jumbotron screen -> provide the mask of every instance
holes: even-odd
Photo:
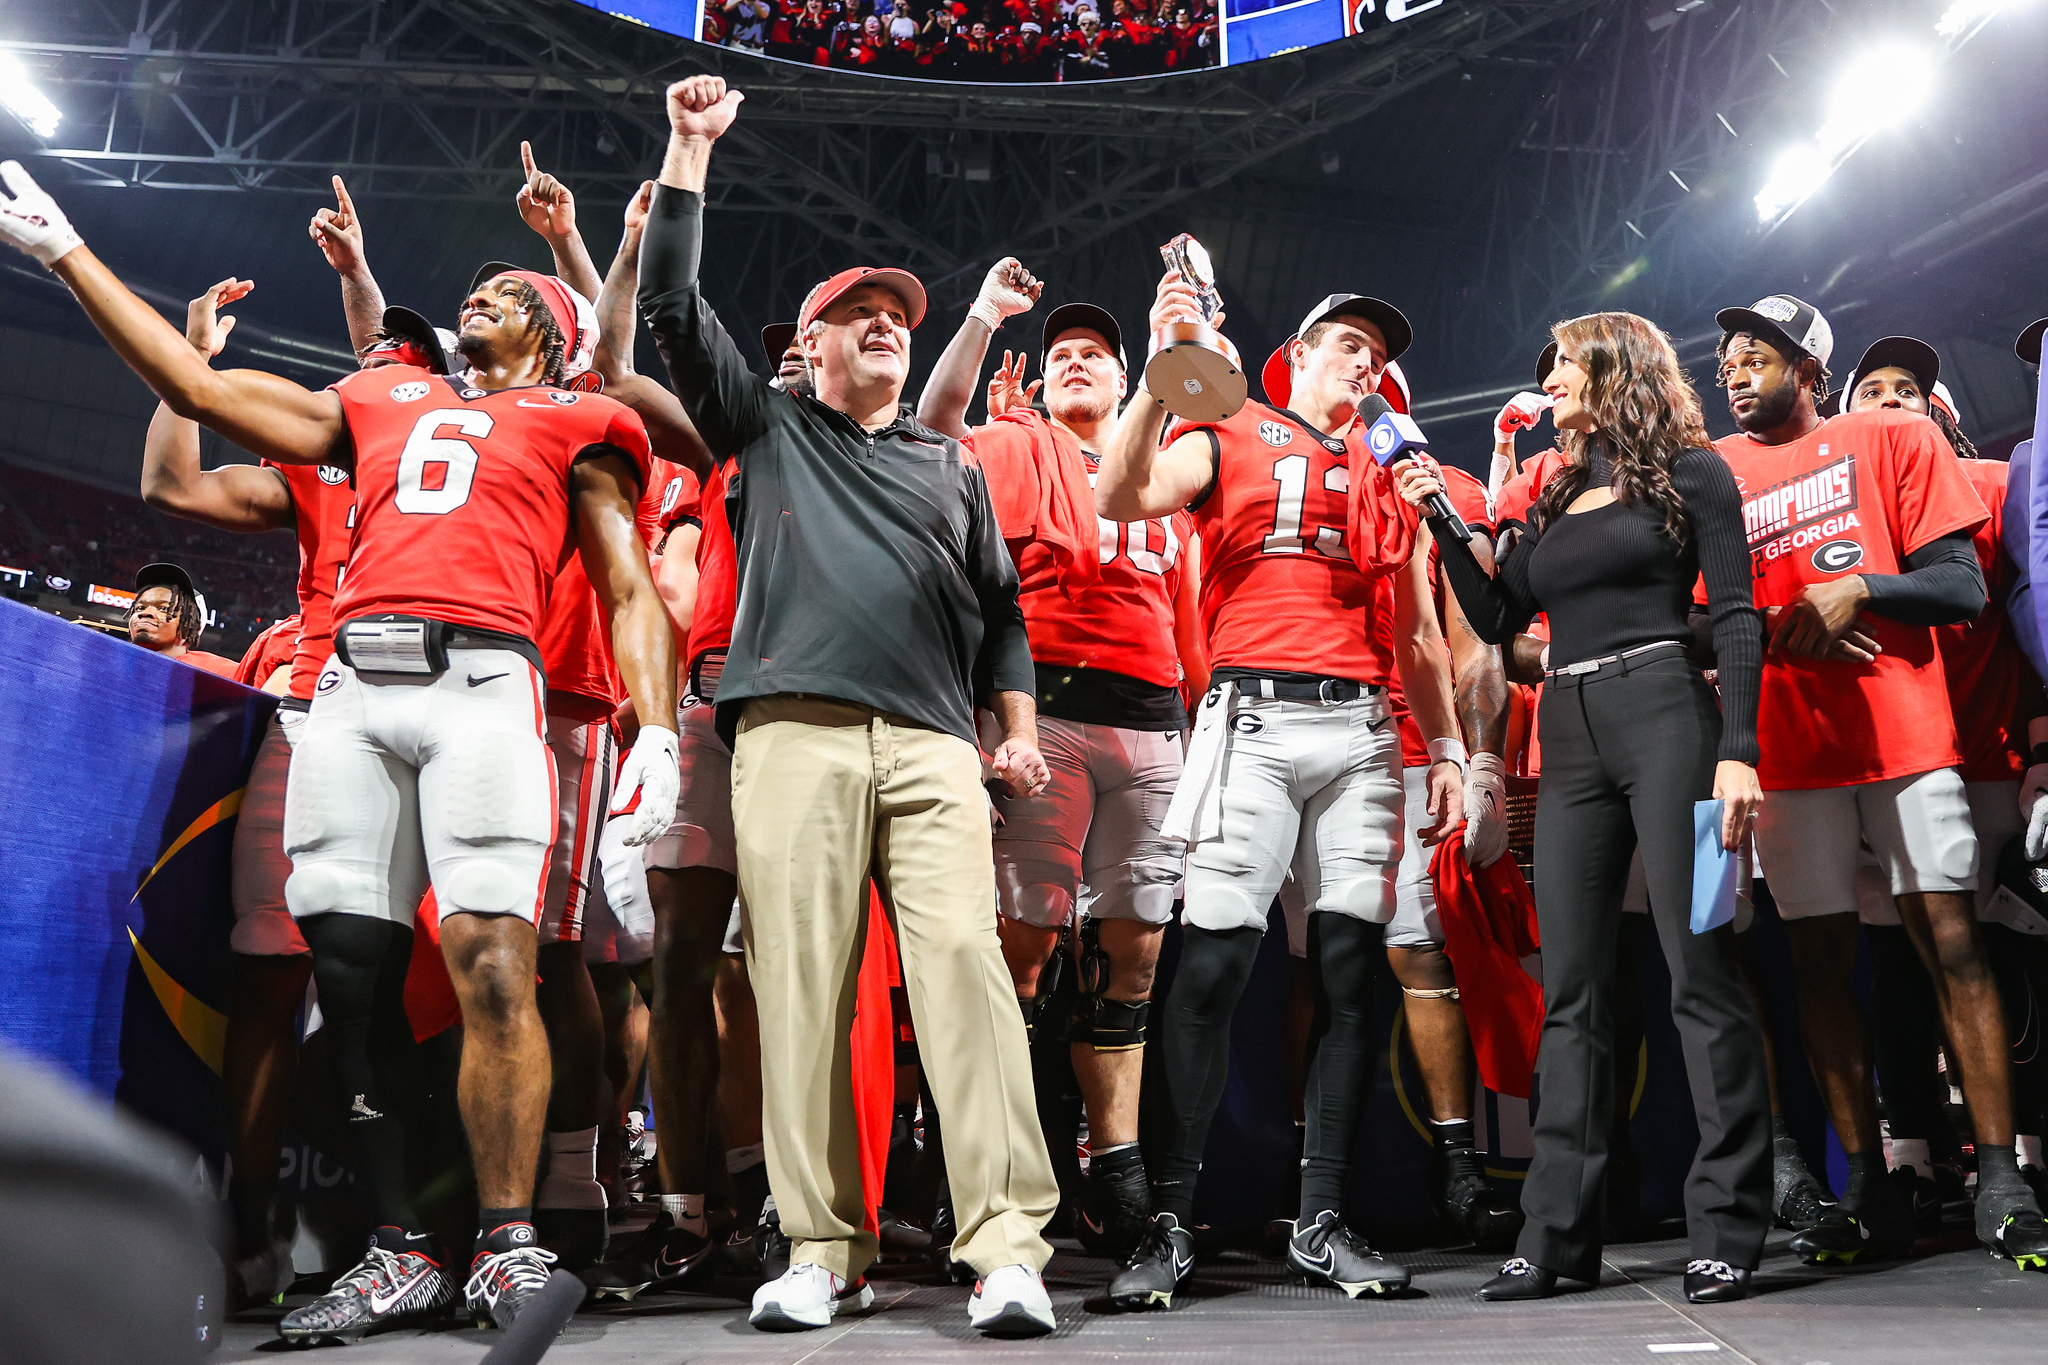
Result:
[[[1400,22],[1443,6],[1446,0],[584,0],[614,16],[691,39],[810,65],[902,78],[978,82],[1039,83],[1144,77],[1248,62],[1352,36],[1377,24]]]

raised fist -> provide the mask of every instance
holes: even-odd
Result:
[[[724,78],[713,75],[698,75],[673,83],[666,91],[667,110],[673,132],[680,137],[714,141],[731,126],[744,95],[736,90],[728,90]]]

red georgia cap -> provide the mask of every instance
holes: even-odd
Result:
[[[897,292],[905,303],[909,328],[914,329],[921,322],[926,310],[926,291],[920,281],[908,271],[894,268],[856,267],[836,274],[812,290],[805,300],[798,321],[799,331],[805,331],[830,304],[856,285],[869,283],[889,288]]]

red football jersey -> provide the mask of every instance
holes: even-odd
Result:
[[[727,489],[734,462],[728,460],[717,463],[705,484],[698,504],[701,527],[697,550],[698,585],[687,659],[692,665],[705,654],[729,649],[736,610],[737,567],[735,547],[726,512]]]
[[[2029,667],[2013,638],[2004,604],[2018,573],[2002,550],[2000,539],[2009,465],[1997,459],[1961,459],[1957,466],[1980,497],[1989,518],[1973,534],[1973,543],[1989,592],[1989,604],[1975,621],[1938,627],[1935,632],[1956,725],[1965,782],[2018,781],[2027,767],[2020,753],[2026,738],[2012,727]]]
[[[537,386],[487,392],[415,367],[390,366],[351,375],[335,384],[354,440],[357,513],[346,576],[332,608],[335,623],[380,612],[411,615],[537,640],[552,585],[574,547],[569,498],[571,466],[593,448],[614,449],[630,461],[643,490],[648,482],[649,443],[640,417],[610,397]]]
[[[1504,527],[1512,522],[1526,524],[1527,516],[1548,480],[1569,463],[1569,456],[1554,446],[1524,462],[1516,475],[1504,482],[1495,498],[1493,519],[1495,526]]]
[[[1193,518],[1183,511],[1170,517],[1123,524],[1096,516],[1098,544],[1096,577],[1070,599],[1062,589],[1061,567],[1053,549],[1035,537],[1007,541],[1020,576],[1019,597],[1034,663],[1104,670],[1162,687],[1178,687],[1182,678],[1174,632],[1174,602],[1182,569],[1182,549],[1193,533]],[[993,424],[970,433],[965,442],[984,466],[992,485],[1000,478],[1029,489],[1038,485],[1038,474],[1023,442],[989,439],[1009,434]],[[1078,457],[1085,466],[1090,487],[1096,483],[1099,457],[1083,450],[1069,432],[1047,423],[1062,445],[1061,458]],[[990,467],[998,459],[1008,466],[1000,471]]]
[[[240,660],[234,675],[236,681],[260,689],[276,670],[291,663],[298,646],[302,621],[298,613],[278,621],[257,636]]]
[[[294,654],[290,696],[310,701],[320,671],[333,651],[331,608],[342,579],[349,552],[355,494],[347,471],[333,466],[272,465],[285,479],[294,503],[295,526],[301,560],[297,589],[301,621]]]
[[[1317,433],[1289,414],[1253,400],[1227,421],[1183,427],[1173,434],[1200,433],[1213,442],[1218,475],[1207,496],[1191,509],[1204,548],[1200,608],[1215,670],[1230,668],[1344,678],[1367,684],[1386,684],[1392,659],[1383,635],[1366,621],[1384,603],[1375,580],[1359,571],[1344,540],[1350,517],[1351,467],[1370,459],[1357,422],[1339,438]]]
[[[1797,442],[1768,447],[1739,432],[1715,443],[1740,487],[1759,610],[1785,606],[1806,584],[1830,581],[1852,572],[1899,574],[1907,556],[1945,535],[1982,527],[1988,515],[1939,430],[1927,418],[1895,409],[1835,416]],[[1933,631],[1872,615],[1866,618],[1882,652],[1869,664],[1793,658],[1778,652],[1766,653],[1759,706],[1760,780],[1766,791],[1859,785],[1954,766],[1960,761],[1946,682]]]
[[[655,455],[650,461],[651,471],[649,482],[637,509],[640,533],[650,549],[661,544],[668,531],[683,519],[696,516],[700,492],[697,478],[690,470]]]
[[[1492,526],[1487,510],[1486,486],[1460,468],[1440,465],[1448,497],[1463,520],[1482,534],[1491,534]],[[1399,725],[1404,767],[1428,765],[1427,741],[1416,724],[1406,701],[1397,667],[1390,671],[1388,700]],[[1384,608],[1374,613],[1374,622],[1384,633],[1384,641],[1389,657],[1393,658],[1395,621],[1393,601],[1394,577],[1383,579]],[[1432,600],[1438,599],[1438,552],[1433,535],[1428,538],[1427,563]],[[1439,625],[1443,625],[1443,612],[1439,609]]]

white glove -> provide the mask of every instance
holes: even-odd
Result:
[[[1464,840],[1467,861],[1475,868],[1487,867],[1500,858],[1508,847],[1508,826],[1505,805],[1504,759],[1484,751],[1471,754],[1465,789],[1466,822]]]
[[[607,823],[600,840],[599,849],[600,878],[607,907],[618,925],[622,938],[651,949],[654,926],[654,915],[649,894],[643,849],[626,847],[616,832],[620,826]],[[639,960],[632,951],[621,951],[621,960]]]
[[[616,779],[609,809],[610,818],[627,822],[620,833],[623,843],[630,847],[642,846],[662,834],[672,822],[680,792],[679,737],[673,729],[644,724]]]
[[[1545,393],[1522,391],[1511,398],[1496,417],[1494,428],[1497,443],[1511,441],[1515,430],[1534,426],[1553,405],[1555,400]]]
[[[0,181],[4,181],[5,193],[0,195],[0,235],[12,246],[36,259],[47,268],[82,242],[53,198],[41,188],[18,161],[0,162]]]
[[[1036,302],[1037,292],[1031,288],[1036,283],[1015,257],[1005,257],[992,266],[985,276],[978,297],[968,311],[969,316],[984,323],[992,332],[999,329],[1005,319],[1027,312]]]
[[[2048,856],[2048,761],[2044,761],[2044,752],[2048,752],[2048,717],[2034,717],[2028,724],[2028,752],[2034,757],[2024,776],[2019,800],[2020,812],[2026,823],[2024,851],[2028,861],[2037,862]]]

